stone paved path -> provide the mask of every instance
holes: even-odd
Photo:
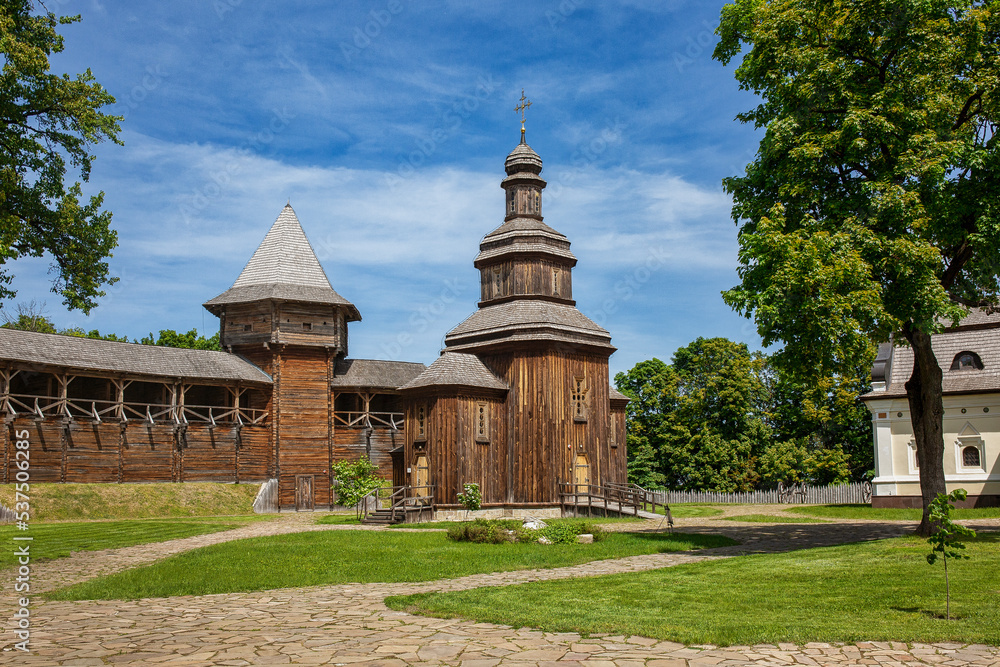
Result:
[[[901,535],[914,527],[906,522],[833,522],[829,524],[743,524],[713,519],[679,519],[676,527],[729,535],[744,542],[740,546],[692,553],[646,555],[556,569],[484,574],[427,583],[324,586],[250,593],[150,599],[136,601],[38,602],[32,607],[32,655],[9,650],[13,603],[8,584],[0,605],[5,624],[0,664],[35,665],[463,665],[469,667],[503,665],[622,667],[697,667],[715,665],[986,665],[1000,667],[1000,648],[946,643],[930,645],[897,643],[821,644],[738,647],[687,646],[640,637],[604,636],[585,638],[573,633],[557,634],[482,623],[426,618],[390,610],[382,603],[385,596],[437,590],[451,590],[650,569],[750,552],[768,552]],[[44,590],[147,562],[178,552],[241,537],[311,530],[335,530],[356,527],[316,526],[311,515],[287,515],[274,522],[252,524],[232,531],[121,549],[76,554],[69,558],[34,565],[32,578]],[[975,527],[997,530],[1000,521],[990,519]],[[752,513],[770,513],[784,508],[755,508]],[[639,524],[612,524],[619,529],[635,530]],[[655,520],[643,528],[656,529]],[[13,580],[9,570],[0,576]]]

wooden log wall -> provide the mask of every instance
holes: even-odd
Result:
[[[39,420],[19,416],[3,428],[4,482],[14,481],[17,470],[14,457],[15,431],[28,430],[30,446],[30,480],[38,482],[103,483],[207,481],[226,482],[249,482],[264,481],[271,477],[272,465],[269,426],[218,425],[210,430],[207,424],[191,424],[185,427],[159,423],[148,425],[143,422],[98,422],[82,419],[68,422],[58,417]]]
[[[554,295],[567,300],[572,300],[572,272],[568,264],[542,260],[527,261],[511,259],[481,267],[481,296],[483,301],[516,295]]]

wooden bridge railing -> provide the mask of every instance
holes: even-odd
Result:
[[[665,504],[657,501],[653,493],[634,484],[612,484],[598,485],[567,483],[560,483],[560,502],[564,512],[570,509],[576,514],[584,507],[588,507],[588,514],[592,514],[594,509],[602,509],[606,515],[609,511],[619,514],[639,516],[640,510],[658,514],[657,508],[661,507],[670,527],[673,523],[669,507]]]
[[[419,518],[423,517],[424,512],[433,512],[434,496],[433,497],[434,485],[426,486],[406,486],[382,487],[375,489],[366,495],[358,504],[356,509],[358,519],[363,522],[372,514],[379,511],[388,511],[394,523],[400,515],[405,520],[407,513],[419,513]]]

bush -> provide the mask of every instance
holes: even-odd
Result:
[[[471,522],[464,522],[448,528],[448,537],[455,541],[462,541],[478,543],[490,543],[495,544],[521,541],[518,532],[523,530],[523,525],[519,520],[488,519],[477,519]]]
[[[334,481],[332,488],[338,495],[338,504],[347,507],[356,506],[364,496],[383,485],[385,480],[378,476],[378,467],[367,458],[362,458],[354,462],[343,461],[333,464],[331,470]]]
[[[595,542],[606,539],[606,533],[596,525],[586,522],[568,521],[550,524],[545,528],[536,531],[524,527],[520,520],[512,519],[477,519],[470,522],[463,522],[448,528],[448,536],[450,540],[494,544],[520,542],[536,542],[540,537],[544,537],[554,544],[576,544],[577,535],[588,533],[593,535]]]

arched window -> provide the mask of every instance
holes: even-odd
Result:
[[[979,448],[974,446],[965,446],[962,451],[962,461],[964,467],[968,467],[977,468],[981,467],[981,460]]]
[[[978,354],[971,351],[962,351],[956,355],[950,368],[951,371],[983,370],[984,366]]]

